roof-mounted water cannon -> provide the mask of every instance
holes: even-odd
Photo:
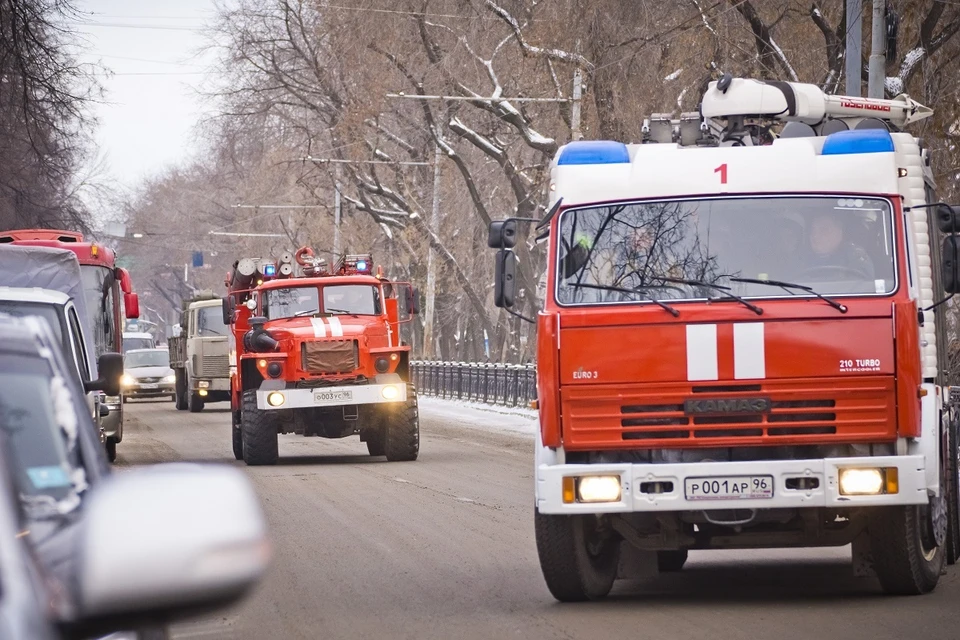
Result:
[[[902,94],[893,99],[882,99],[829,95],[824,93],[817,85],[792,82],[766,81],[733,77],[726,73],[720,80],[711,82],[702,99],[700,112],[705,121],[712,121],[724,131],[723,139],[729,139],[753,126],[774,124],[778,122],[799,122],[815,128],[836,121],[842,121],[840,125],[833,124],[830,130],[881,127],[898,129],[932,116],[933,110],[915,101],[906,94]]]
[[[304,246],[297,250],[294,257],[298,265],[300,265],[305,276],[310,277],[315,277],[324,275],[328,275],[327,264],[324,258],[315,256],[313,250],[309,247]]]

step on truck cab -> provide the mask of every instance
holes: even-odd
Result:
[[[170,356],[170,365],[174,370],[176,378],[175,391],[175,401],[177,410],[202,411],[206,402],[230,401],[230,330],[223,317],[221,298],[210,291],[203,291],[182,303],[179,334],[168,338],[168,348]]]
[[[542,571],[552,595],[562,601],[603,598],[618,578],[681,569],[691,549],[839,546],[851,544],[857,573],[874,572],[887,593],[914,594],[933,590],[944,566],[960,555],[957,498],[957,414],[947,386],[945,299],[960,289],[957,210],[937,201],[926,148],[903,128],[931,113],[908,97],[880,100],[825,95],[813,85],[725,77],[709,85],[698,114],[656,115],[645,122],[643,142],[577,141],[560,148],[551,166],[549,214],[531,227],[549,243],[545,301],[537,317],[539,431],[536,444],[535,529]],[[509,308],[516,296],[514,247],[522,219],[492,222],[488,242],[497,251],[496,304]]]
[[[358,434],[372,456],[385,456],[389,461],[415,461],[419,451],[419,427],[416,392],[409,372],[410,346],[401,339],[401,324],[409,322],[417,311],[416,293],[410,284],[386,280],[379,269],[374,274],[370,255],[345,255],[330,268],[307,247],[277,259],[245,258],[237,261],[226,279],[228,294],[223,300],[223,317],[232,329],[235,366],[231,375],[234,455],[249,465],[275,464],[278,459],[278,434],[287,433],[338,439]]]

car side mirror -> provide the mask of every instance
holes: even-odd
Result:
[[[140,314],[138,294],[134,293],[126,293],[123,295],[124,303],[124,308],[126,319],[138,319]]]
[[[936,213],[937,224],[939,229],[942,233],[955,233],[960,232],[960,217],[958,214],[957,208],[947,204],[942,203],[937,206]]]
[[[514,219],[499,221],[494,221],[489,224],[488,231],[488,247],[498,249],[509,249],[514,247],[517,242],[517,221]]]
[[[960,293],[960,237],[951,235],[944,238],[941,249],[941,274],[942,284],[945,292],[951,294]]]
[[[503,308],[511,307],[515,304],[516,284],[516,258],[514,253],[508,249],[500,249],[496,255],[494,300],[495,306]]]
[[[105,403],[101,402],[99,405],[99,414],[101,418],[108,417],[110,414],[110,409]]]
[[[204,465],[172,463],[115,474],[91,490],[89,500],[81,515],[77,565],[78,604],[76,617],[63,623],[73,632],[70,636],[96,637],[124,628],[137,628],[147,619],[161,625],[218,609],[239,600],[259,581],[268,566],[270,553],[266,521],[252,485],[241,471],[221,465]]]
[[[116,396],[120,395],[120,380],[124,372],[123,357],[120,353],[104,353],[98,357],[97,364],[99,376],[97,380],[84,383],[85,392],[98,391],[102,391],[109,396]]]
[[[408,311],[411,316],[419,314],[419,292],[417,288],[409,285],[406,290]]]

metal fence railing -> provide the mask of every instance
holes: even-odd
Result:
[[[412,361],[411,366],[411,376],[419,393],[450,399],[465,400],[488,404],[508,406],[528,406],[529,402],[536,399],[536,370],[533,364],[522,365],[491,363],[476,363],[425,361]]]

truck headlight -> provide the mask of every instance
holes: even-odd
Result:
[[[607,476],[585,476],[580,478],[577,484],[578,502],[589,503],[619,502],[621,497],[621,487],[620,476],[616,475],[611,475]]]
[[[267,395],[267,402],[270,406],[277,407],[283,405],[285,401],[285,397],[283,393],[274,391]]]
[[[898,470],[894,468],[847,468],[839,470],[839,491],[841,495],[867,495],[894,494],[898,493]]]
[[[381,392],[382,397],[387,400],[393,400],[399,397],[399,389],[394,385],[385,385]]]

